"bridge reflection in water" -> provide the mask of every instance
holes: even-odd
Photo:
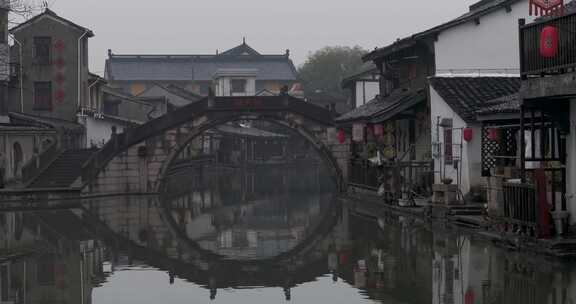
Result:
[[[83,200],[80,208],[73,209],[1,213],[0,219],[0,303],[156,303],[160,301],[175,303],[205,302],[210,298],[223,303],[274,303],[288,300],[298,303],[419,303],[443,304],[460,303],[530,303],[567,304],[576,302],[576,270],[569,263],[523,254],[508,252],[455,231],[448,231],[409,219],[392,215],[378,219],[362,215],[333,197],[328,186],[317,182],[319,171],[312,169],[297,174],[263,174],[256,172],[219,171],[213,168],[185,171],[174,177],[172,190],[160,196],[126,196]]]

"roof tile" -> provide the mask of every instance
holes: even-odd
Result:
[[[467,122],[472,122],[476,121],[476,113],[483,108],[494,105],[494,100],[499,98],[517,93],[520,89],[521,81],[519,77],[431,77],[429,81],[431,85],[449,106],[463,119]]]

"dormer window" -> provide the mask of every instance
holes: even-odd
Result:
[[[232,94],[237,93],[244,93],[246,92],[247,80],[245,79],[231,79],[230,82],[231,88],[231,92]]]
[[[36,64],[45,65],[49,65],[50,63],[51,38],[52,37],[35,37],[34,40],[34,61]]]

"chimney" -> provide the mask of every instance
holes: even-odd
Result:
[[[290,55],[290,50],[288,49],[286,49],[285,53],[286,57],[289,57]]]
[[[109,58],[112,57],[113,53],[112,53],[111,49],[108,49],[108,56]]]

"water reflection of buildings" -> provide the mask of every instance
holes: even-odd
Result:
[[[432,232],[429,224],[391,215],[378,220],[360,215],[336,204],[318,194],[297,196],[280,193],[267,199],[247,200],[229,195],[211,196],[198,194],[199,188],[191,187],[190,193],[164,197],[116,197],[85,200],[82,209],[17,213],[0,213],[0,303],[90,303],[94,289],[107,284],[107,277],[113,273],[151,269],[165,273],[165,284],[171,284],[177,279],[205,288],[205,297],[216,298],[222,289],[237,288],[273,287],[288,300],[298,293],[298,286],[331,274],[333,280],[343,281],[356,288],[362,296],[384,303],[480,304],[517,303],[570,304],[576,299],[575,268],[570,265],[524,254],[506,252],[487,243],[438,227]],[[318,292],[328,292],[342,284],[330,284]],[[138,287],[139,282],[132,282],[127,288]]]
[[[467,236],[435,234],[433,267],[434,269],[433,304],[445,304],[462,303],[467,304],[480,303],[484,304],[499,303],[528,303],[561,304],[574,303],[576,298],[574,282],[574,268],[556,261],[548,261],[542,257],[532,256],[528,253],[521,254],[505,251],[495,247],[491,244],[471,239]]]
[[[91,303],[91,290],[106,279],[101,265],[104,258],[104,251],[92,234],[85,230],[77,217],[70,211],[49,211],[45,212],[11,213],[0,213],[0,303],[26,304],[31,303]]]

